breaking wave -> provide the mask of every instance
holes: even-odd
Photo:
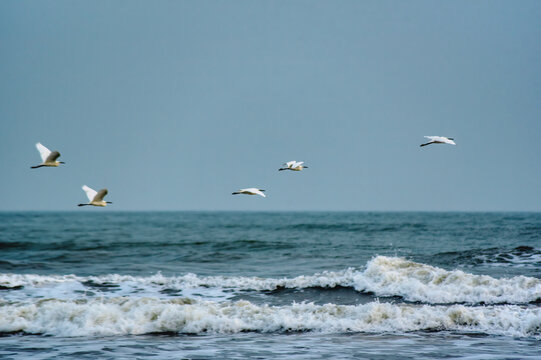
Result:
[[[4,293],[5,299],[20,300],[31,297],[54,298],[67,300],[82,297],[116,297],[120,296],[145,297],[183,296],[216,301],[230,299],[239,292],[273,290],[283,288],[295,289],[349,287],[359,292],[370,293],[382,297],[400,297],[407,301],[431,304],[453,304],[457,303],[476,304],[524,304],[541,300],[541,280],[533,277],[519,276],[508,278],[495,278],[484,275],[476,275],[457,270],[451,271],[397,257],[377,256],[368,262],[363,270],[351,268],[335,272],[327,271],[311,275],[306,275],[290,278],[233,277],[221,276],[199,276],[192,274],[169,277],[158,274],[146,277],[112,274],[108,275],[83,277],[72,275],[47,276],[27,274],[0,274],[0,286],[4,289],[19,289]]]
[[[518,246],[512,249],[504,250],[499,248],[475,249],[460,251],[446,252],[435,255],[440,258],[445,259],[447,263],[470,267],[485,265],[493,267],[527,268],[534,269],[541,267],[541,249],[528,246]]]
[[[380,296],[401,296],[407,300],[431,303],[526,303],[541,300],[541,280],[533,277],[519,276],[499,279],[484,275],[476,275],[457,270],[450,271],[424,264],[418,263],[401,258],[379,256],[368,262],[366,269],[354,278],[354,287],[358,290],[372,291]]]
[[[470,307],[462,305],[443,306],[396,304],[374,302],[357,306],[328,304],[296,303],[286,306],[255,305],[247,301],[227,302],[198,301],[185,298],[169,299],[116,297],[107,299],[73,300],[40,300],[29,303],[7,304],[0,305],[0,332],[5,333],[21,332],[31,334],[42,334],[58,336],[103,336],[160,333],[164,332],[186,334],[255,332],[273,333],[313,331],[330,333],[363,332],[459,331],[522,337],[541,337],[541,309],[536,307],[524,307],[513,305]]]

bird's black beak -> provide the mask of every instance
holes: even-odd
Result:
[[[65,164],[65,162],[61,162],[63,161],[59,162],[61,164]]]
[[[109,204],[113,204],[114,203],[108,201],[105,203]]]

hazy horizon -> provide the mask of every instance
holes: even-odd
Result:
[[[319,210],[315,209],[311,210],[237,210],[208,210],[210,209],[196,210],[185,209],[179,210],[143,210],[139,209],[119,210],[108,207],[101,210],[94,210],[99,214],[100,212],[115,213],[363,213],[370,214],[379,213],[383,214],[394,213],[424,213],[443,214],[447,213],[452,214],[457,213],[470,214],[536,214],[541,213],[541,211],[501,210],[486,211],[484,210]],[[0,210],[0,213],[77,213],[77,210],[30,210]]]

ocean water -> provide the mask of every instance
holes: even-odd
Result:
[[[435,358],[494,359],[541,359],[541,213],[473,213],[267,212],[118,212],[94,210],[78,212],[38,212],[0,213],[0,357],[15,359],[108,359],[235,359],[258,358],[287,359],[431,359]]]

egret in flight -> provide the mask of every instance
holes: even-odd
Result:
[[[108,204],[112,204],[112,202],[104,201],[103,198],[107,195],[108,191],[107,189],[102,189],[97,192],[89,187],[83,184],[82,188],[85,192],[89,200],[89,203],[86,203],[78,204],[78,206],[85,206],[89,205],[94,206],[104,207]]]
[[[456,145],[453,138],[444,137],[440,136],[424,136],[424,137],[429,139],[432,140],[428,142],[420,145],[421,147],[432,144],[445,144]]]
[[[293,160],[282,165],[286,167],[284,167],[279,169],[279,171],[285,170],[300,171],[304,169],[302,168],[308,168],[308,167],[304,165],[303,166],[304,162],[297,162]]]
[[[244,188],[246,189],[241,189],[237,191],[232,193],[232,195],[242,194],[249,195],[258,195],[264,197],[266,197],[267,196],[263,193],[265,190],[254,188]]]
[[[61,164],[64,164],[64,162],[56,161],[57,158],[60,157],[60,153],[57,151],[51,151],[40,143],[36,143],[36,147],[38,150],[42,159],[42,163],[38,165],[30,167],[34,169],[41,167],[58,167],[60,163]]]

